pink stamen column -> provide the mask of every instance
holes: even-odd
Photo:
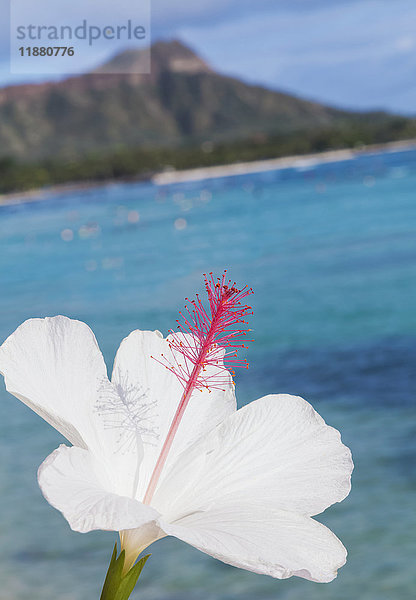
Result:
[[[245,287],[239,290],[231,280],[226,280],[226,271],[221,278],[214,279],[213,274],[203,275],[209,302],[208,312],[197,294],[196,300],[189,301],[191,306],[186,306],[186,315],[181,313],[182,321],[178,320],[178,332],[171,332],[169,344],[174,357],[178,352],[185,359],[179,362],[176,358],[169,362],[166,358],[163,365],[177,376],[184,388],[182,395],[154,469],[143,502],[150,504],[183,415],[192,395],[195,390],[220,388],[225,379],[221,375],[221,363],[218,356],[222,348],[226,351],[221,359],[224,365],[223,370],[228,368],[234,373],[233,369],[237,367],[248,367],[247,361],[236,358],[239,347],[244,349],[248,330],[239,328],[240,324],[247,324],[245,318],[248,314],[252,314],[251,307],[242,304],[242,300],[252,292],[251,288]],[[191,334],[193,343],[183,343],[183,333]],[[214,375],[206,375],[208,365],[216,367]]]

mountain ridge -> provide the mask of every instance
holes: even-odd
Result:
[[[191,49],[178,40],[156,42],[151,48],[152,68],[150,74],[122,73],[121,71],[140,62],[140,51],[129,50],[119,53],[93,72],[55,82],[10,86],[0,90],[0,155],[24,161],[46,159],[51,157],[69,160],[95,152],[110,152],[120,149],[143,147],[170,147],[208,142],[231,142],[241,139],[251,139],[256,143],[276,134],[283,135],[371,120],[379,122],[393,118],[385,113],[356,113],[330,107],[260,86],[247,84],[235,78],[217,73]],[[118,68],[120,72],[107,73]]]

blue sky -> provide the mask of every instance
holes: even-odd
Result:
[[[152,0],[153,39],[165,37],[177,37],[193,46],[214,68],[246,80],[339,106],[358,109],[382,108],[398,112],[416,114],[416,0],[156,0]],[[0,0],[2,16],[0,27],[0,84],[17,82],[8,71],[8,24],[6,0]],[[93,18],[98,13],[93,1],[86,4],[82,15]],[[110,0],[96,0],[101,7]],[[137,0],[131,0],[132,11]],[[72,0],[71,5],[75,6],[78,0]]]

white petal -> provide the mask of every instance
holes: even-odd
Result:
[[[72,443],[86,448],[96,437],[94,422],[98,418],[92,409],[97,397],[97,390],[108,381],[105,363],[93,333],[86,324],[61,316],[51,318],[26,320],[0,347],[0,371],[5,377],[6,389],[22,401],[54,427]]]
[[[81,532],[86,532],[97,529],[118,531],[140,527],[155,521],[159,515],[154,509],[128,497],[121,496],[113,493],[112,483],[108,477],[102,464],[95,459],[92,453],[81,448],[62,445],[44,460],[38,471],[38,481],[43,494],[47,500],[52,506],[61,511],[73,530]]]
[[[153,521],[135,529],[124,530],[120,533],[121,545],[121,550],[125,550],[125,562],[124,571],[126,572],[134,563],[139,555],[150,545],[154,542],[166,536],[166,533],[160,529],[159,524]]]
[[[230,504],[191,514],[172,524],[161,522],[161,526],[167,534],[173,535],[215,558],[232,565],[281,579],[294,575],[318,582],[328,582],[336,577],[337,571],[346,561],[346,551],[342,544],[331,531],[311,518],[287,511],[265,509],[260,505],[249,505],[242,503]]]
[[[275,395],[262,398],[237,411],[183,454],[164,479],[152,502],[159,511],[172,517],[208,507],[221,499],[261,502],[266,507],[284,509],[308,515],[318,514],[330,505],[345,498],[350,489],[350,477],[353,466],[349,449],[342,445],[339,432],[326,424],[309,403],[298,397],[283,395]]]
[[[117,353],[112,380],[118,389],[120,395],[125,397],[125,405],[129,407],[131,425],[139,429],[144,445],[144,458],[141,466],[137,498],[142,498],[146,490],[149,480],[172,421],[174,415],[183,393],[183,389],[177,377],[162,364],[166,360],[174,360],[168,343],[159,332],[141,331],[136,330],[124,339]],[[191,398],[169,454],[168,462],[165,468],[174,461],[177,455],[236,410],[234,387],[231,376],[225,371],[226,379],[222,389],[195,391]]]
[[[74,445],[91,450],[106,463],[111,472],[117,493],[124,495],[133,495],[137,484],[137,474],[142,455],[142,446],[139,434],[132,434],[128,445],[125,441],[123,415],[116,411],[109,419],[105,408],[117,405],[120,400],[114,386],[108,381],[106,366],[93,333],[86,324],[61,316],[43,319],[31,319],[22,324],[0,347],[0,370],[4,375],[7,389],[31,408],[61,433]]]

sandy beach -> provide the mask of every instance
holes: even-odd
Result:
[[[157,174],[151,179],[155,184],[162,185],[232,176],[244,174],[265,172],[294,167],[299,168],[312,166],[321,163],[327,163],[351,160],[363,154],[394,152],[416,149],[416,140],[408,140],[377,145],[365,146],[355,149],[348,149],[334,150],[304,155],[296,155],[267,160],[238,163],[178,171],[172,170]]]
[[[307,168],[317,164],[352,160],[360,155],[403,151],[416,149],[416,139],[412,139],[351,149],[334,150],[302,155],[296,155],[258,161],[245,162],[182,170],[169,170],[153,175],[150,179],[155,185],[162,186],[185,182],[200,181],[218,178],[229,177],[246,174],[271,171],[288,168]],[[102,181],[74,182],[37,189],[0,195],[0,206],[42,201],[57,195],[64,195],[78,190],[82,190],[127,182],[143,181],[143,177],[124,179],[114,179]]]

